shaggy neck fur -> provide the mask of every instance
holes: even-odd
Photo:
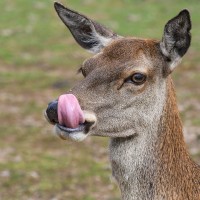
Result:
[[[142,133],[138,133],[138,135],[126,138],[112,138],[110,145],[110,156],[112,167],[113,176],[116,178],[120,188],[123,200],[183,200],[188,199],[195,200],[200,199],[200,176],[197,172],[199,167],[191,161],[187,152],[182,131],[182,126],[177,107],[173,84],[172,83],[171,78],[168,78],[167,85],[167,91],[165,105],[163,108],[163,113],[160,117],[158,124],[155,120],[155,128],[150,127]]]

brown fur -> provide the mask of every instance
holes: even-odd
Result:
[[[89,112],[93,117],[95,124],[87,133],[83,132],[77,134],[65,132],[58,130],[57,134],[62,138],[81,139],[85,138],[89,135],[94,135],[110,137],[110,157],[113,175],[116,179],[119,185],[122,195],[123,200],[200,200],[200,167],[191,160],[187,151],[183,136],[182,126],[178,111],[174,89],[170,75],[181,59],[189,47],[191,38],[190,34],[191,24],[189,12],[186,10],[181,11],[176,17],[172,19],[165,25],[163,37],[161,41],[148,39],[130,38],[132,37],[125,38],[118,36],[101,25],[78,13],[66,8],[58,3],[55,3],[56,10],[60,18],[69,29],[77,42],[86,49],[98,54],[87,60],[82,65],[81,70],[85,78],[73,88],[70,92],[76,96],[80,103],[81,107],[85,113]],[[133,82],[127,81],[136,73],[140,73],[146,75],[145,83],[138,85]]]
[[[182,124],[179,116],[179,112],[177,106],[173,83],[170,77],[168,78],[167,89],[168,93],[167,100],[163,113],[159,129],[160,135],[158,142],[156,147],[159,165],[157,181],[159,182],[159,186],[156,192],[160,194],[160,199],[179,200],[200,200],[200,167],[195,163],[190,158],[184,141],[182,128]]]
[[[82,69],[86,71],[86,79],[81,83],[83,91],[79,91],[80,85],[74,89],[73,92],[79,98],[83,108],[86,109],[93,110],[97,115],[100,121],[101,117],[97,114],[100,113],[105,109],[112,108],[115,96],[122,92],[124,86],[122,86],[123,81],[129,76],[135,72],[135,67],[141,66],[144,62],[144,58],[151,58],[151,63],[146,63],[143,67],[148,77],[148,81],[142,87],[130,88],[130,92],[136,96],[143,93],[154,85],[157,77],[165,78],[164,68],[168,67],[159,51],[157,41],[151,40],[144,40],[132,38],[125,39],[120,39],[115,41],[109,46],[104,49],[103,52],[89,59],[84,64]],[[158,130],[152,146],[149,146],[149,153],[153,148],[154,157],[148,161],[149,165],[155,165],[153,174],[147,172],[143,169],[137,174],[141,173],[140,178],[142,182],[143,177],[147,173],[149,178],[143,184],[145,189],[149,187],[145,185],[151,185],[148,193],[149,199],[162,200],[160,199],[173,200],[200,200],[200,169],[198,165],[193,162],[189,156],[183,137],[182,126],[177,106],[175,93],[173,84],[170,76],[167,76],[166,87],[167,95],[163,113],[160,119]],[[102,94],[106,98],[107,102],[101,106],[95,105],[90,105],[86,103],[89,99],[96,102],[98,98],[97,92]],[[105,88],[111,80],[115,82],[113,85],[115,89],[111,91],[107,90],[112,94],[112,102],[109,98]],[[101,123],[97,125],[97,129],[92,131],[90,135],[94,135],[93,131],[94,131],[96,135],[109,136],[114,136],[110,132],[104,133],[98,130],[101,126]],[[111,162],[113,162],[114,177],[117,170],[116,168],[123,168],[119,165],[111,158]],[[118,138],[112,144],[116,142],[120,144],[124,143],[123,140],[132,140],[132,136],[128,139]],[[123,195],[128,186],[127,187],[124,181],[121,188],[126,187],[126,189],[122,189],[122,195],[123,199],[130,199]],[[92,79],[89,74],[95,74],[95,70],[98,70],[98,78]],[[88,85],[87,90],[83,89],[84,84]],[[129,63],[132,67],[127,67],[125,63]],[[100,87],[102,84],[102,90],[95,89]],[[121,100],[121,106],[123,106],[122,98]],[[122,157],[122,148],[120,151]],[[119,137],[123,136],[122,132]],[[144,100],[142,104],[146,104]],[[120,179],[116,178],[120,183]],[[140,199],[139,194],[137,199]],[[127,100],[123,103],[126,104]],[[106,113],[102,116],[105,117]],[[117,136],[117,130],[115,134]],[[151,180],[149,184],[148,180]]]

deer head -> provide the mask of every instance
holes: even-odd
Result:
[[[142,134],[145,129],[151,128],[156,129],[164,107],[169,78],[172,71],[173,71],[189,48],[191,39],[190,33],[191,25],[189,13],[187,10],[183,10],[165,25],[163,36],[161,41],[131,37],[123,37],[118,35],[96,22],[83,15],[69,9],[58,3],[55,3],[55,8],[60,18],[68,28],[79,45],[85,49],[96,54],[82,63],[80,70],[84,78],[75,87],[71,89],[67,95],[62,95],[59,100],[50,103],[47,109],[46,114],[48,120],[55,125],[57,134],[64,139],[70,138],[74,140],[82,140],[89,135],[94,135],[112,137],[124,137],[133,136],[137,134]]]

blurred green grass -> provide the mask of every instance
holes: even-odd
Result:
[[[56,98],[75,84],[81,77],[75,74],[78,67],[90,54],[81,49],[76,43],[57,16],[53,8],[53,1],[25,0],[1,0],[0,5],[2,9],[0,13],[0,92],[0,118],[1,122],[0,129],[0,199],[12,200],[17,199],[67,199],[74,200],[78,199],[89,200],[97,199],[114,200],[119,199],[119,192],[115,184],[110,177],[111,173],[109,167],[106,138],[88,138],[84,143],[73,143],[69,141],[62,141],[52,135],[52,127],[46,123],[42,114],[48,102]],[[121,35],[131,35],[142,37],[161,38],[164,24],[182,9],[186,8],[190,10],[193,24],[192,35],[192,46],[174,75],[182,118],[187,127],[195,133],[200,130],[199,106],[200,96],[199,84],[200,60],[199,54],[200,50],[200,22],[200,4],[198,0],[187,1],[183,0],[170,1],[146,0],[104,0],[100,1],[88,0],[63,0],[62,3],[106,25]],[[195,159],[199,162],[200,156],[198,142],[188,144],[191,149],[196,146],[196,151],[191,150]]]

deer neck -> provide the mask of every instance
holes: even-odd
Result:
[[[138,199],[136,200],[154,199],[166,199],[161,196],[158,196],[162,194],[161,190],[165,191],[167,186],[169,186],[169,182],[173,182],[175,173],[176,182],[181,178],[179,177],[185,174],[181,174],[182,170],[182,163],[187,169],[186,163],[189,163],[189,157],[185,147],[182,130],[182,126],[177,107],[173,84],[171,78],[168,78],[166,89],[165,105],[163,107],[163,111],[158,120],[155,120],[154,124],[153,124],[141,133],[139,133],[135,136],[124,138],[112,138],[110,144],[110,156],[113,174],[117,181],[121,190],[123,200],[131,200]]]

